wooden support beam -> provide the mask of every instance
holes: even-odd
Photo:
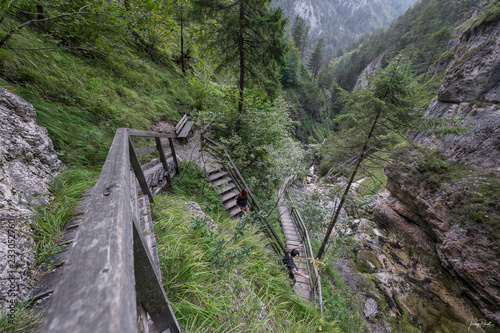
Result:
[[[127,129],[128,131],[129,136],[151,137],[168,138],[175,138],[176,136],[176,134],[172,133],[158,133],[154,132],[137,130],[133,129]]]
[[[141,167],[140,163],[136,154],[131,140],[128,137],[129,149],[129,159],[135,174],[137,178],[142,190],[144,194],[148,195],[149,198],[152,203],[153,201],[153,196],[146,181],[144,174]]]
[[[176,174],[178,174],[180,173],[178,163],[177,156],[175,152],[175,148],[173,143],[173,139],[171,138],[169,138],[169,143],[172,154],[173,159],[174,161]]]
[[[153,266],[153,261],[145,242],[138,221],[134,221],[133,235],[134,239],[134,264],[137,298],[148,313],[159,332],[163,332],[169,329],[173,333],[180,333],[181,331],[176,318],[170,305],[164,289],[161,283],[161,280]]]
[[[158,150],[163,167],[166,171],[167,168],[167,162],[163,147],[161,141],[162,140],[158,137],[155,137],[156,147],[157,151]]]

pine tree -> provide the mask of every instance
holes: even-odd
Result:
[[[312,55],[311,56],[309,63],[309,68],[314,79],[315,78],[316,78],[321,68],[321,64],[323,56],[323,52],[324,40],[320,39],[317,44],[315,49]]]
[[[353,164],[351,175],[332,219],[327,229],[325,237],[317,254],[317,258],[321,259],[328,241],[356,175],[363,161],[374,151],[394,145],[396,136],[404,137],[407,131],[412,129],[429,133],[442,135],[451,134],[456,135],[464,132],[467,128],[456,126],[462,119],[455,119],[451,120],[426,118],[422,116],[421,102],[417,99],[423,88],[416,82],[408,68],[407,64],[401,65],[399,60],[380,71],[372,79],[369,87],[358,89],[350,93],[343,91],[343,99],[345,103],[344,114],[336,118],[337,121],[347,125],[342,135],[349,141],[348,148],[350,154],[354,149]]]
[[[276,81],[277,68],[285,63],[285,50],[284,29],[288,20],[282,17],[282,8],[270,9],[270,0],[235,0],[230,2],[222,0],[195,0],[195,4],[200,8],[208,10],[218,21],[218,26],[212,46],[219,50],[220,58],[219,68],[227,68],[236,67],[239,72],[239,79],[238,86],[239,90],[238,113],[243,112],[244,90],[247,80],[253,80],[259,82]]]
[[[294,43],[295,47],[301,52],[301,61],[303,58],[305,49],[307,48],[308,36],[310,28],[311,27],[307,26],[305,20],[298,15],[297,15],[295,19],[294,24],[292,28],[292,36]]]

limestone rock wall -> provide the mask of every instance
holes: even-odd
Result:
[[[480,25],[463,33],[459,44],[454,48],[455,58],[450,64],[444,76],[437,98],[428,108],[426,115],[435,118],[464,118],[462,125],[472,127],[469,132],[460,136],[446,136],[442,137],[428,136],[421,133],[411,134],[410,139],[430,146],[442,150],[451,160],[475,167],[500,169],[500,24],[500,20]]]
[[[57,173],[62,164],[58,159],[52,142],[46,129],[36,123],[36,112],[33,106],[21,98],[0,87],[0,282],[0,304],[4,305],[26,299],[33,282],[34,241],[30,235],[32,232],[29,226],[34,215],[33,210],[38,206],[47,204],[50,199],[50,188],[49,183]]]
[[[411,168],[392,167],[385,168],[388,179],[387,187],[391,193],[389,197],[381,199],[375,204],[375,214],[377,221],[387,228],[391,228],[426,254],[436,253],[440,263],[456,280],[462,289],[472,300],[488,321],[500,326],[500,260],[497,255],[500,244],[492,235],[493,231],[487,223],[472,225],[465,225],[451,221],[450,217],[453,212],[454,203],[449,194],[459,190],[458,184],[448,184],[447,192],[425,188],[414,175]],[[492,22],[485,22],[464,32],[454,50],[455,57],[448,66],[436,99],[428,108],[426,116],[437,118],[464,118],[462,125],[470,127],[470,131],[460,136],[428,136],[421,133],[409,133],[409,139],[442,151],[448,159],[468,166],[473,170],[490,170],[499,172],[500,165],[500,19]]]

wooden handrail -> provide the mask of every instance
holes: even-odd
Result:
[[[171,138],[173,134],[165,134],[118,128],[100,175],[82,219],[77,240],[73,245],[70,259],[63,269],[60,281],[54,293],[41,330],[42,333],[93,332],[107,333],[114,332],[139,332],[138,322],[147,324],[147,317],[143,314],[148,313],[157,329],[161,332],[169,330],[173,333],[181,333],[180,328],[168,300],[159,275],[154,266],[151,255],[143,238],[137,208],[137,191],[132,191],[131,187],[135,188],[136,180],[131,177],[130,167],[131,165],[144,193],[152,198],[151,192],[145,183],[145,178],[129,136],[138,136],[160,138]],[[163,164],[164,157],[161,143],[157,145]]]
[[[224,158],[229,162],[231,171],[228,170],[233,181],[238,185],[238,183],[248,190],[248,194],[251,200],[250,200],[254,210],[261,211],[262,210],[258,202],[253,195],[249,187],[246,183],[244,179],[225,148],[203,134],[201,134],[202,143],[205,140],[216,147],[222,151],[222,157]],[[278,236],[276,232],[266,217],[263,217],[267,231],[268,235],[274,242],[278,244],[282,252],[282,254],[286,254],[286,249],[281,240]],[[236,175],[232,175],[233,172]]]

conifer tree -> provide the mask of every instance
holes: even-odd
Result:
[[[297,15],[295,19],[294,24],[292,28],[292,36],[295,46],[301,53],[301,60],[303,59],[305,48],[306,50],[308,40],[308,36],[310,27],[306,25],[305,20],[298,15]]]
[[[270,9],[271,0],[235,0],[230,2],[222,0],[195,0],[195,4],[198,8],[207,10],[218,20],[218,26],[212,46],[219,50],[220,57],[219,68],[236,68],[239,73],[238,86],[239,90],[238,113],[243,112],[244,90],[247,80],[252,80],[264,83],[270,80],[277,81],[276,76],[278,67],[284,64],[285,49],[284,28],[288,20],[282,17],[282,8]]]
[[[355,143],[359,150],[355,151],[352,173],[326,232],[325,236],[316,258],[321,259],[330,236],[362,162],[373,151],[394,144],[395,135],[403,136],[411,129],[439,135],[452,134],[456,135],[465,132],[467,128],[456,126],[462,119],[435,119],[422,117],[423,110],[419,107],[418,94],[423,89],[415,80],[407,64],[401,65],[399,61],[378,72],[372,79],[369,87],[358,89],[350,93],[343,91],[343,99],[345,103],[344,114],[336,118],[337,121],[347,125],[347,129],[342,134],[350,139],[349,149],[354,150],[353,146]]]
[[[309,63],[309,68],[314,79],[315,78],[316,78],[321,68],[321,64],[323,56],[323,52],[324,40],[320,39],[317,44],[315,49],[312,55],[311,56]]]

